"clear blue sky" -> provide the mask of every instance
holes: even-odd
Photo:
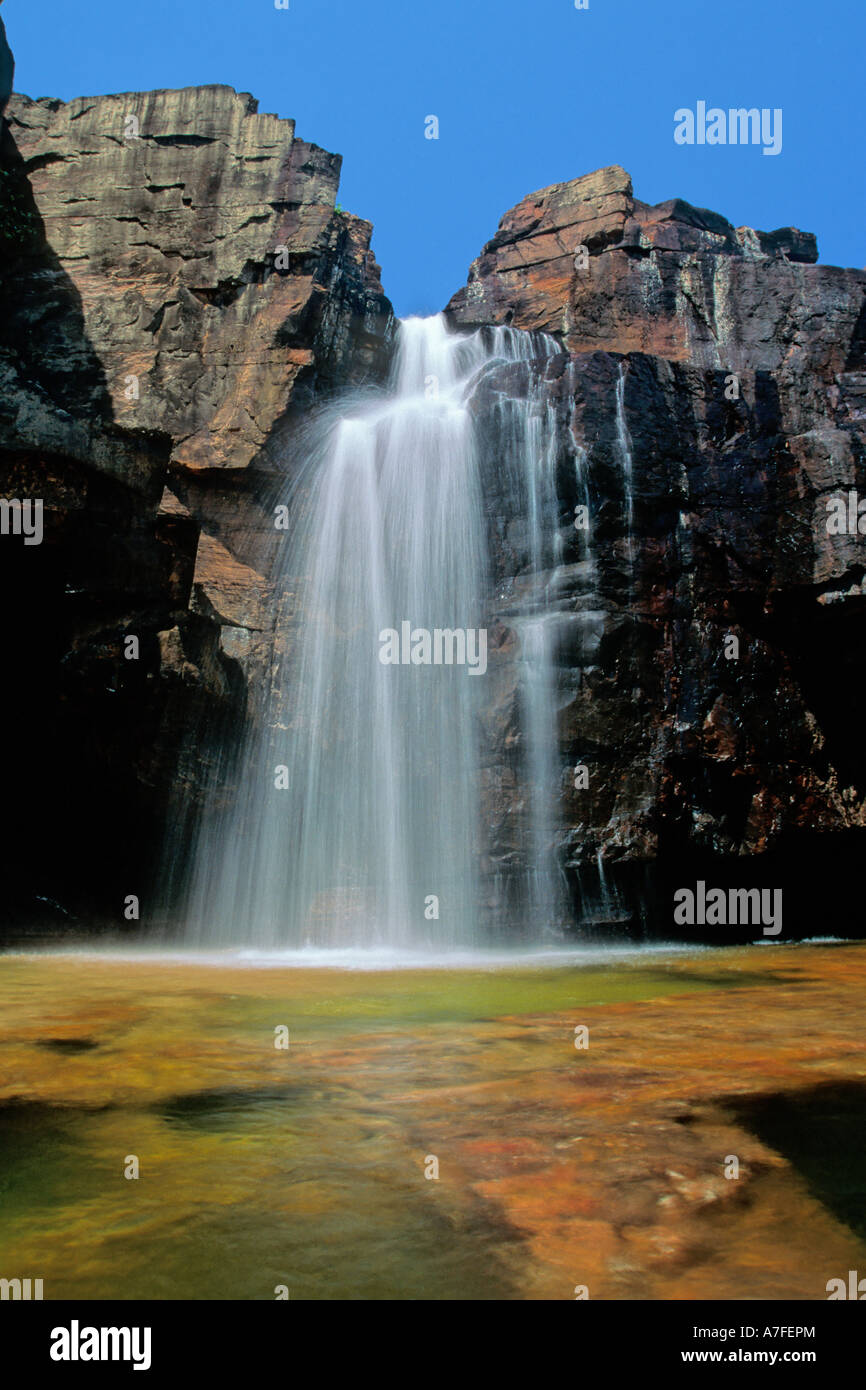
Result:
[[[588,11],[576,11],[573,0],[292,0],[286,12],[263,0],[8,0],[1,9],[17,62],[17,91],[61,97],[219,82],[254,93],[262,110],[296,118],[298,136],[344,155],[340,203],[374,223],[373,249],[383,268],[383,283],[399,314],[436,312],[465,280],[469,263],[496,229],[500,216],[526,193],[615,162],[632,173],[636,196],[651,203],[678,196],[764,230],[792,224],[817,233],[822,262],[861,267],[866,263],[864,228],[862,74],[866,13],[865,0],[591,0]],[[702,100],[710,106],[783,108],[783,152],[765,157],[759,147],[681,147],[673,142],[673,110]],[[439,141],[424,139],[424,118],[439,117]]]

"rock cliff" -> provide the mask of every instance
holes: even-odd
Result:
[[[554,335],[563,351],[535,362],[535,377],[558,422],[562,565],[556,578],[560,785],[558,844],[573,872],[575,893],[591,902],[602,878],[621,882],[623,917],[634,913],[647,888],[637,866],[654,863],[656,884],[697,873],[730,874],[734,883],[791,882],[811,863],[813,893],[789,894],[806,913],[833,916],[836,889],[857,870],[850,837],[866,825],[866,757],[853,731],[863,682],[864,538],[828,530],[828,500],[866,491],[864,428],[866,393],[866,273],[818,265],[815,238],[793,228],[761,233],[675,199],[654,207],[636,201],[627,173],[616,166],[530,195],[506,215],[447,308],[455,325],[507,324]],[[501,870],[513,867],[525,800],[509,767],[509,750],[517,748],[517,671],[505,640],[493,722],[497,734],[487,820],[499,829],[496,854]],[[489,383],[487,486],[499,608],[505,626],[526,574],[527,555],[511,538],[497,489],[496,395],[503,381]],[[588,533],[576,532],[570,521],[581,503],[589,509]],[[575,766],[587,767],[588,787],[576,789]]]
[[[349,385],[380,380],[389,356],[394,321],[370,249],[371,225],[335,206],[341,159],[295,137],[293,122],[258,113],[253,98],[225,86],[83,98],[69,103],[11,95],[12,59],[0,32],[0,86],[6,99],[0,153],[0,495],[44,501],[44,541],[38,548],[4,535],[0,558],[11,606],[13,669],[6,696],[16,741],[6,773],[21,802],[4,848],[14,914],[67,922],[79,914],[117,925],[127,894],[152,898],[155,855],[167,820],[185,813],[217,755],[221,725],[243,719],[248,684],[269,660],[267,582],[249,563],[249,537],[274,521],[262,508],[262,478],[272,466],[267,447],[297,410]],[[208,742],[186,737],[192,727],[212,730]]]

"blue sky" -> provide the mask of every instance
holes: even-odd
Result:
[[[436,312],[465,280],[469,263],[495,231],[500,216],[526,193],[615,162],[631,172],[636,196],[651,203],[677,196],[767,231],[789,223],[817,233],[822,263],[865,265],[862,137],[862,57],[866,24],[864,0],[719,0],[593,0],[580,12],[570,0],[293,0],[286,12],[263,0],[8,0],[1,10],[17,61],[16,88],[30,95],[62,97],[220,82],[257,95],[262,110],[296,118],[298,135],[344,156],[340,203],[374,223],[373,249],[383,268],[383,283],[399,314]],[[783,108],[783,148],[776,157],[751,146],[678,146],[673,141],[674,111],[703,99],[710,106]],[[426,116],[439,117],[439,140],[424,139]]]

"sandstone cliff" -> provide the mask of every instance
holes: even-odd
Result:
[[[0,154],[0,493],[44,500],[45,539],[38,549],[5,537],[0,556],[11,605],[9,718],[17,733],[8,774],[22,801],[5,848],[15,909],[62,916],[98,911],[116,922],[125,894],[148,894],[162,828],[194,798],[218,749],[221,721],[242,721],[248,687],[269,660],[267,581],[249,565],[249,536],[274,523],[260,504],[262,474],[272,465],[266,446],[293,413],[339,388],[380,379],[388,360],[394,321],[370,249],[370,224],[335,208],[341,159],[295,137],[293,122],[258,113],[252,98],[223,86],[56,101],[13,96],[6,103]],[[0,34],[0,80],[11,86],[11,54]],[[208,743],[185,737],[193,726],[212,731]],[[128,635],[139,641],[139,659],[126,659]]]
[[[854,867],[848,834],[866,824],[866,758],[854,730],[866,668],[862,641],[866,567],[863,536],[828,534],[827,499],[866,485],[863,426],[866,397],[866,273],[817,265],[815,238],[792,228],[760,233],[678,200],[651,207],[634,199],[629,175],[616,166],[531,195],[506,214],[447,309],[455,325],[505,324],[554,334],[563,352],[535,365],[559,424],[563,565],[556,582],[561,797],[559,844],[576,877],[598,892],[598,866],[624,881],[629,914],[645,890],[634,886],[636,866],[657,861],[685,882],[704,865],[719,876],[719,856],[731,858],[734,883],[790,871],[802,850],[822,893],[809,907],[832,913],[835,874],[847,879]],[[517,730],[517,675],[505,641],[493,722],[497,735],[487,819],[498,828],[499,866],[513,868],[524,804],[508,766]],[[502,381],[489,386],[488,494],[500,611],[505,625],[526,574],[527,555],[511,541],[497,489],[496,392]],[[581,502],[590,510],[588,546],[568,523]],[[572,769],[580,762],[589,768],[589,788],[575,790]],[[738,656],[726,656],[726,638],[737,638]]]

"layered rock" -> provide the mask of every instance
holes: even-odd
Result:
[[[171,464],[191,470],[246,469],[258,454],[300,380],[309,387],[344,383],[372,370],[386,330],[387,311],[369,247],[370,225],[334,210],[341,159],[294,137],[294,122],[258,114],[254,98],[222,86],[136,94],[61,102],[13,98],[6,113],[50,246],[79,292],[86,331],[103,368],[112,418],[132,429],[158,429],[172,436]],[[74,367],[57,358],[55,371],[73,373]]]
[[[558,850],[573,872],[576,895],[599,905],[598,863],[626,871],[654,861],[683,882],[705,862],[718,877],[728,857],[734,883],[770,878],[806,837],[825,835],[831,861],[853,869],[846,834],[866,826],[866,759],[852,731],[863,681],[864,537],[828,531],[828,500],[865,487],[864,430],[866,273],[817,265],[815,238],[793,229],[759,233],[677,200],[651,208],[634,200],[628,175],[616,167],[531,195],[506,215],[447,309],[455,325],[497,323],[554,334],[563,352],[538,358],[534,371],[557,422],[562,565],[550,578],[558,663]],[[486,808],[500,868],[507,872],[525,835],[526,800],[514,767],[519,741],[519,643],[504,639],[493,719],[498,735]],[[483,433],[492,441],[486,467],[496,587],[490,615],[506,622],[527,579],[529,559],[498,493],[497,392],[527,391],[511,372],[489,381]],[[589,506],[588,537],[570,525],[580,503]],[[576,789],[573,768],[587,765],[589,788]],[[602,893],[611,914],[617,893]]]
[[[17,871],[16,905],[63,918],[99,911],[116,924],[126,894],[148,893],[163,828],[195,802],[218,758],[222,728],[242,723],[250,685],[263,677],[270,659],[268,585],[251,560],[259,534],[273,528],[270,477],[290,475],[297,461],[284,450],[285,421],[336,389],[381,379],[390,354],[393,320],[370,249],[371,225],[335,207],[341,159],[295,137],[293,122],[258,114],[253,98],[225,86],[60,101],[13,96],[6,102],[0,169],[0,490],[5,497],[43,499],[45,536],[39,548],[4,535],[0,548],[6,582],[20,594],[12,619],[18,661],[9,714],[21,735],[9,781],[21,790],[20,817],[5,851]],[[0,77],[11,87],[11,56],[0,42]],[[138,658],[127,659],[129,635],[138,638]]]

